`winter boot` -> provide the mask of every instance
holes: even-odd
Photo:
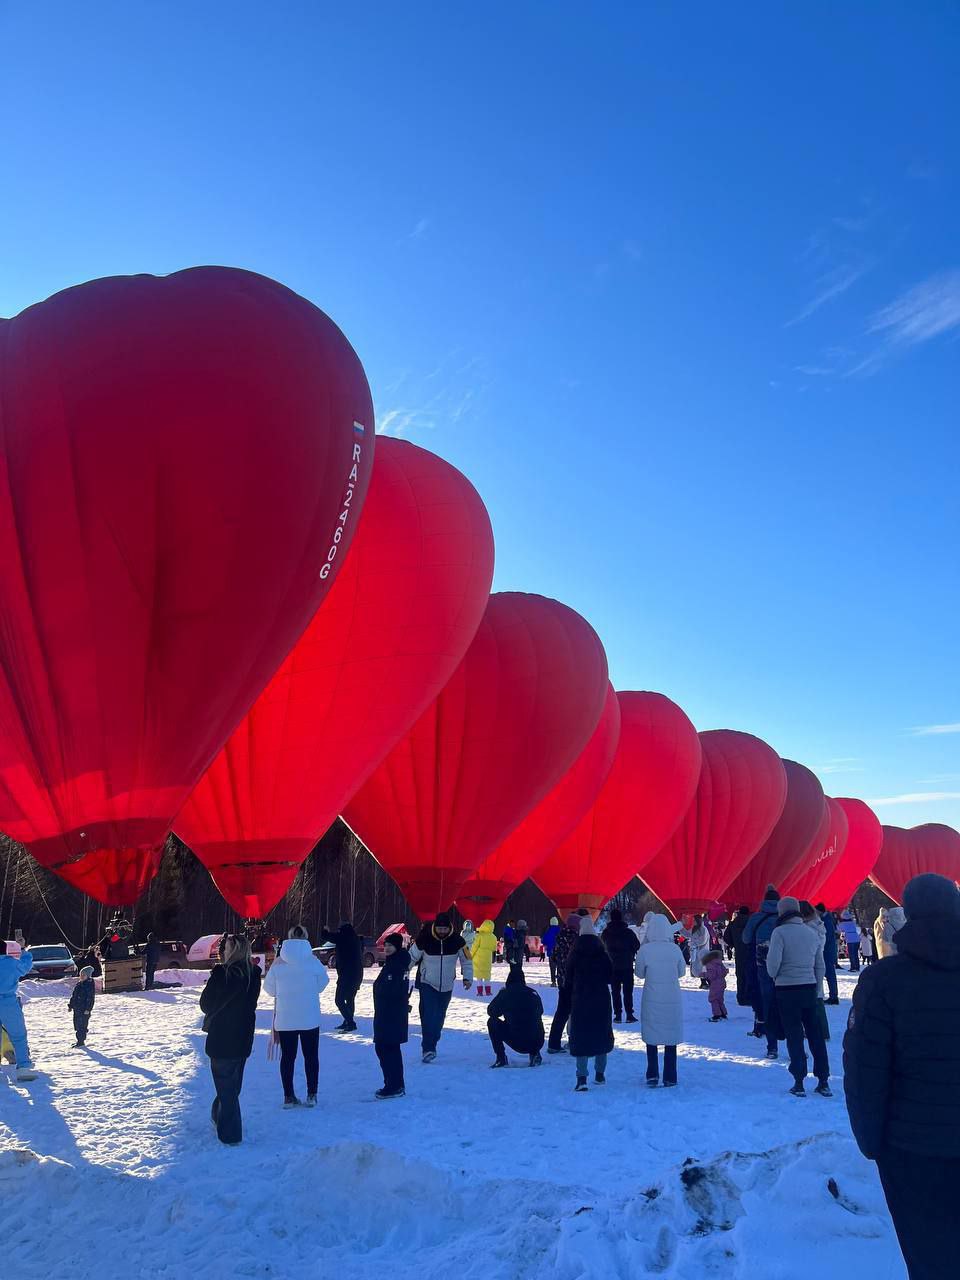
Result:
[[[613,1018],[613,1023],[622,1023],[622,1013],[616,1013]]]
[[[798,1097],[806,1097],[806,1092],[802,1081],[797,1081],[789,1091],[791,1095]]]
[[[489,997],[492,995],[492,990],[491,986],[488,982],[485,987],[485,995]]]
[[[655,1089],[659,1087],[659,1078],[647,1078],[646,1082],[646,1086],[651,1089]]]
[[[401,1087],[396,1089],[390,1090],[383,1088],[375,1092],[375,1098],[379,1100],[386,1100],[405,1096],[405,1089]]]
[[[722,1021],[722,1015],[717,1014],[710,1017],[708,1022],[715,1023]]]
[[[542,1065],[542,1058],[540,1052],[536,1052],[529,1055],[529,1065],[532,1067],[536,1067]]]
[[[826,1098],[833,1098],[833,1092],[830,1088],[828,1083],[825,1082],[818,1085],[815,1091],[819,1096]]]
[[[595,1082],[598,1084],[605,1084],[605,1072],[597,1070],[595,1074]]]
[[[302,1105],[301,1101],[294,1095],[284,1097],[283,1109],[293,1109]]]
[[[779,1055],[777,1050],[768,1050],[766,1054],[767,1060],[778,1060]]]
[[[634,1024],[638,1022],[638,1018],[634,1014],[632,1011],[627,1013],[626,1019],[626,1023],[630,1024]]]
[[[508,1059],[504,1053],[501,1053],[496,1056],[495,1062],[491,1065],[491,1069],[504,1068],[508,1066]]]
[[[422,1053],[422,1063],[427,1064],[431,1063],[436,1060],[437,1054],[435,1050],[428,1050]]]
[[[29,1082],[38,1079],[38,1073],[33,1067],[23,1066],[17,1068],[16,1077],[17,1082]]]
[[[578,1075],[576,1080],[575,1091],[580,1092],[587,1091],[587,1077]]]
[[[317,1094],[308,1094],[304,1105],[310,1108],[315,1108],[318,1104]]]

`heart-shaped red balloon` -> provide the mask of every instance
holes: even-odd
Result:
[[[945,824],[930,823],[907,829],[883,825],[883,841],[880,853],[870,877],[877,886],[898,904],[902,903],[903,893],[907,883],[915,876],[926,873],[939,874],[960,883],[960,833]]]
[[[620,704],[612,686],[608,686],[607,695],[599,723],[585,749],[561,780],[465,883],[457,900],[457,906],[463,916],[479,925],[485,918],[495,920],[503,908],[506,899],[557,846],[569,836],[592,805],[611,770],[620,736],[621,715]]]
[[[818,892],[818,898],[831,911],[840,911],[848,906],[855,892],[871,873],[878,859],[883,839],[882,826],[873,811],[860,799],[838,798],[836,802],[844,809],[848,823],[848,838],[840,860]]]
[[[845,850],[848,837],[848,820],[844,808],[833,797],[825,797],[823,818],[821,828],[813,845],[792,876],[787,877],[781,888],[783,894],[816,904],[819,900],[820,890],[832,873],[839,865]]]
[[[310,626],[208,770],[175,823],[178,833],[206,864],[225,899],[243,916],[263,917],[287,891],[301,862],[355,791],[446,683],[473,639],[488,599],[495,552],[489,518],[477,491],[459,471],[433,454],[401,439],[380,438],[361,525],[338,580]]]
[[[384,868],[393,876],[415,912],[424,920],[452,904],[467,878],[559,781],[581,753],[598,725],[608,686],[606,657],[598,636],[583,618],[557,601],[520,593],[492,594],[476,635],[462,662],[441,693],[346,807],[344,818]]]
[[[613,765],[594,802],[570,836],[533,871],[534,881],[563,914],[583,906],[595,914],[613,894],[617,893],[669,837],[689,807],[700,774],[701,748],[696,730],[682,709],[662,694],[644,691],[626,691],[616,694],[620,707],[620,735]]]
[[[703,755],[699,781],[690,807],[671,838],[648,864],[638,869],[646,884],[677,915],[707,911],[768,839],[784,807],[787,783],[783,762],[770,746],[752,735],[732,730],[714,730],[699,734]]]
[[[131,903],[151,877],[170,823],[204,770],[315,613],[348,549],[366,491],[373,454],[372,406],[361,364],[340,330],[312,304],[270,279],[230,268],[203,267],[160,278],[141,276],[99,280],[65,291],[0,325],[0,829],[27,845],[41,863],[110,905]]]

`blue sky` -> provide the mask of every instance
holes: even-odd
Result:
[[[957,672],[960,293],[960,89],[955,72],[960,16],[950,3],[703,6],[559,3],[177,3],[0,5],[0,103],[5,123],[0,210],[0,314],[10,314],[64,286],[99,275],[223,262],[269,273],[313,299],[344,327],[367,367],[382,428],[430,447],[464,469],[485,497],[497,535],[497,587],[551,593],[584,612],[603,637],[617,686],[661,689],[681,703],[699,726],[749,729],[819,771],[829,792],[873,799],[884,822],[960,821],[960,679]]]

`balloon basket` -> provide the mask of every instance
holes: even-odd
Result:
[[[102,961],[102,992],[107,993],[118,993],[143,990],[143,962],[141,957],[136,956],[125,959]]]

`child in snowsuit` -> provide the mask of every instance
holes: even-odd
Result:
[[[76,1036],[76,1047],[84,1047],[90,1018],[95,1002],[95,988],[92,965],[80,969],[80,977],[70,997],[68,1007],[73,1013],[73,1023]]]
[[[470,952],[474,965],[474,972],[478,996],[492,995],[491,980],[491,969],[493,957],[496,953],[498,941],[494,932],[494,922],[488,919],[482,922],[476,934]]]
[[[724,995],[728,970],[727,966],[722,962],[722,953],[718,950],[710,950],[702,957],[703,967],[703,977],[708,981],[708,993],[712,1016],[710,1021],[715,1022],[727,1019]]]

